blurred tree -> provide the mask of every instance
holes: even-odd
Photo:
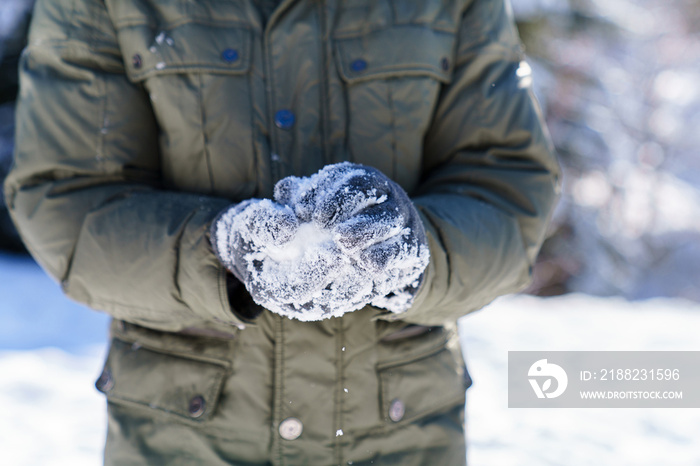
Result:
[[[535,76],[535,90],[541,102],[564,170],[563,198],[557,209],[551,231],[535,269],[535,279],[528,292],[539,294],[557,294],[571,290],[603,295],[619,294],[634,300],[654,296],[680,296],[699,301],[700,251],[700,164],[695,154],[700,140],[700,90],[696,84],[700,78],[699,0],[512,0],[520,30]]]

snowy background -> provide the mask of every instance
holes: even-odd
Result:
[[[511,0],[533,71],[535,85],[564,169],[563,196],[538,265],[531,293],[556,297],[513,296],[500,299],[486,309],[465,317],[460,323],[464,349],[474,384],[468,392],[467,416],[470,465],[700,465],[700,409],[507,409],[507,350],[699,350],[700,295],[700,130],[700,0]],[[0,250],[0,256],[0,465],[98,465],[105,433],[105,402],[93,386],[105,354],[107,317],[65,299],[57,286],[24,254],[0,207]],[[11,155],[17,59],[24,40],[31,0],[0,0],[0,180],[8,168]]]

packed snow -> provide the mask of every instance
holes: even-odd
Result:
[[[699,464],[700,409],[507,409],[507,350],[698,350],[697,331],[700,326],[700,305],[666,298],[634,303],[615,298],[595,298],[581,294],[545,299],[526,296],[504,297],[486,308],[463,318],[460,323],[464,351],[474,384],[467,392],[467,425],[469,466],[540,466],[559,465],[576,466],[633,464],[637,466],[683,466]],[[11,322],[12,332],[3,331],[0,341],[0,406],[4,407],[0,422],[0,463],[15,466],[99,466],[106,430],[105,400],[93,385],[101,372],[106,344],[106,318],[65,299],[58,288],[31,260],[0,254],[1,331]]]
[[[97,466],[102,464],[101,455],[106,433],[106,405],[104,397],[93,387],[102,365],[105,348],[104,344],[97,346],[88,345],[79,353],[70,353],[63,349],[50,347],[22,351],[0,350],[0,405],[3,411],[0,421],[0,464],[11,466]],[[26,322],[25,335],[31,336],[30,328],[35,326],[37,322]],[[92,339],[94,335],[72,334],[77,338]]]
[[[275,185],[274,199],[256,199],[244,202],[224,213],[216,223],[214,238],[218,252],[224,256],[224,262],[242,281],[257,303],[281,315],[305,321],[312,321],[341,316],[370,304],[400,313],[409,307],[429,258],[429,252],[417,214],[412,215],[409,197],[396,185],[378,172],[361,165],[343,163],[327,166],[311,177],[287,177]]]

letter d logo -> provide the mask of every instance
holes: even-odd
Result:
[[[533,377],[547,377],[544,381],[541,388],[536,378],[529,378],[529,381],[538,398],[555,398],[561,395],[566,389],[568,382],[568,378],[566,372],[559,365],[547,363],[547,359],[542,359],[535,362],[530,368],[528,372],[528,376]],[[554,391],[548,392],[551,387],[552,377],[558,382]]]

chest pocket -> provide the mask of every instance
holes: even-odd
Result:
[[[433,29],[424,25],[409,24],[388,27],[348,37],[340,33],[334,39],[334,49],[337,69],[344,86],[345,99],[348,110],[348,143],[350,152],[354,161],[376,167],[398,182],[410,193],[417,184],[420,171],[424,136],[430,124],[441,85],[451,81],[453,49],[455,42],[454,33]]]
[[[256,188],[256,172],[251,119],[252,109],[250,77],[253,33],[248,24],[230,15],[208,16],[203,12],[171,11],[164,7],[159,10],[115,9],[120,16],[114,19],[128,77],[133,82],[142,84],[150,96],[152,106],[160,131],[163,180],[166,186],[176,189],[240,199],[250,197]]]

